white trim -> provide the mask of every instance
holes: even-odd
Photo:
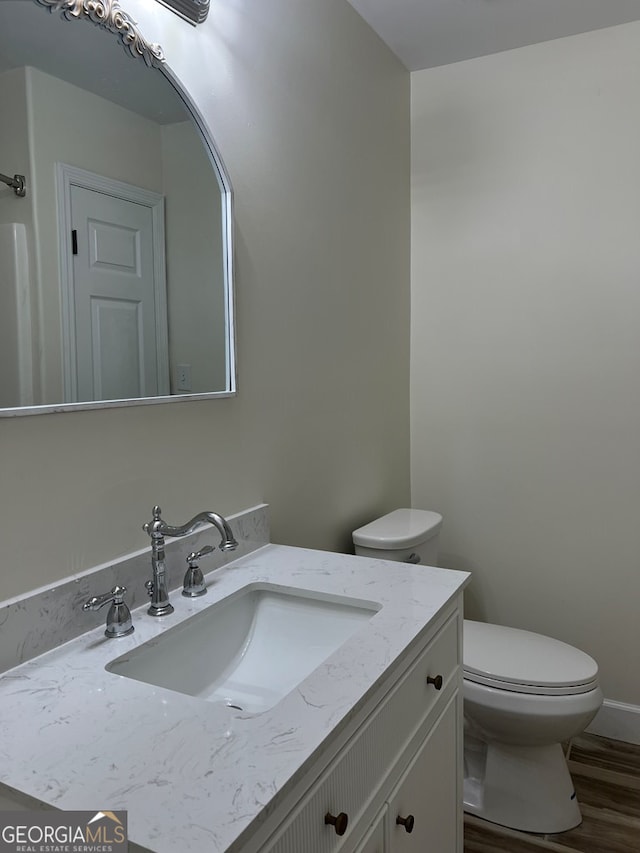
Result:
[[[31,415],[70,412],[149,405],[229,398],[236,396],[235,390],[231,391],[194,393],[158,397],[136,398],[106,401],[100,401],[77,403],[50,404],[0,409],[0,417],[30,416]]]
[[[586,731],[590,733],[613,739],[635,744],[640,744],[640,706],[623,703],[612,700],[605,699],[601,708],[591,724]]]
[[[63,357],[63,394],[65,403],[77,402],[76,342],[73,257],[69,235],[72,229],[71,191],[73,186],[79,187],[142,205],[149,208],[152,214],[156,340],[156,360],[158,395],[169,395],[169,358],[166,289],[164,210],[164,197],[160,194],[120,181],[62,163],[56,163],[56,189],[58,210],[60,260],[60,284]]]

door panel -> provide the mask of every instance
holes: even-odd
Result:
[[[144,385],[144,379],[141,369],[140,347],[141,331],[141,311],[139,303],[93,298],[91,302],[91,314],[93,381],[94,390],[100,399],[115,399],[141,396],[139,392]]]
[[[140,232],[133,229],[106,222],[88,221],[89,245],[89,264],[91,269],[126,273],[136,276],[140,276]]]
[[[150,207],[79,186],[71,186],[72,225],[77,235],[77,250],[73,266],[73,298],[75,333],[75,358],[78,400],[134,398],[169,393],[159,376],[158,336],[166,336],[166,330],[156,330],[157,300],[165,296],[156,286],[154,256],[153,215]]]

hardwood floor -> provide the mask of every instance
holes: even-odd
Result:
[[[579,826],[565,833],[549,835],[537,835],[519,832],[492,824],[470,815],[465,815],[465,853],[541,853],[546,850],[555,853],[640,853],[640,746],[586,734],[574,739],[569,746],[568,761],[584,820]]]

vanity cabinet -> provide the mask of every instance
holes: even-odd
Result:
[[[460,838],[457,763],[450,758],[456,754],[457,706],[460,699],[456,694],[451,700],[413,759],[376,820],[354,853],[439,853],[443,851],[458,851]]]
[[[454,696],[431,730],[391,796],[387,808],[387,820],[389,832],[389,844],[382,850],[386,853],[443,853],[458,850],[458,796],[456,751],[457,709],[459,697]]]
[[[261,853],[443,853],[462,852],[461,757],[461,698],[460,694],[461,616],[457,609],[445,615],[438,628],[382,699],[364,712],[361,725],[302,797],[267,844],[261,848]]]
[[[53,616],[75,612],[91,591],[113,585],[112,566],[87,574],[81,595],[76,577],[58,589],[35,593],[31,602],[11,605],[9,624],[15,626],[11,654],[17,660],[0,677],[0,808],[59,810],[127,809],[130,853],[462,853],[462,725],[461,708],[462,594],[470,576],[461,572],[267,544],[225,566],[209,587],[209,601],[173,595],[175,610],[167,624],[135,612],[136,634],[116,641],[104,638],[103,625],[73,639]],[[165,631],[208,616],[218,631],[222,603],[239,599],[248,590],[267,586],[301,597],[342,604],[375,603],[375,609],[336,650],[271,707],[259,713],[239,712],[221,702],[113,674],[113,659],[166,636]],[[42,644],[51,651],[20,663],[33,618],[50,620]],[[147,554],[128,557],[121,576],[132,584],[147,567]],[[411,834],[396,819],[414,817]],[[198,670],[204,658],[196,656],[188,668]],[[118,755],[113,759],[114,736],[119,740]]]

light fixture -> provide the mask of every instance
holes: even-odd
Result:
[[[209,10],[209,4],[210,0],[157,0],[163,5],[170,9],[187,21],[195,25],[203,22],[207,17]]]

